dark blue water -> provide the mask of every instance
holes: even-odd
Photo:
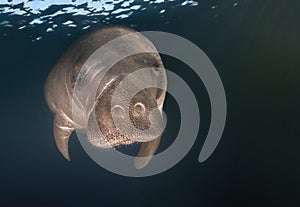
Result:
[[[6,1],[0,0],[0,21],[1,99],[0,194],[0,206],[9,206],[176,206],[300,206],[300,131],[299,127],[300,107],[300,63],[299,59],[300,43],[300,3],[296,1],[267,0],[263,1],[240,0],[184,1],[86,1],[63,1],[50,5],[45,1]],[[194,146],[185,158],[174,167],[159,175],[142,178],[123,177],[112,173],[100,167],[90,159],[81,146],[75,134],[70,138],[70,153],[72,161],[68,162],[57,152],[52,131],[53,115],[46,105],[44,97],[44,82],[51,68],[66,48],[77,38],[93,29],[112,24],[129,26],[139,31],[156,30],[174,33],[190,40],[203,50],[216,66],[225,87],[228,105],[228,114],[226,126],[223,136],[215,152],[206,162],[199,164],[197,159],[209,127],[210,106],[207,93],[200,79],[184,64],[167,56],[162,56],[166,67],[181,75],[189,84],[198,100],[201,113],[201,123],[199,136]],[[168,146],[177,132],[178,124],[177,106],[172,97],[168,95],[165,106],[166,113],[170,116],[160,151]]]

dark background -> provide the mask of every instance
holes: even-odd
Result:
[[[0,27],[1,109],[0,180],[0,206],[30,205],[37,206],[223,206],[300,206],[300,131],[299,127],[300,85],[299,59],[300,45],[300,1],[287,0],[241,1],[233,8],[233,1],[200,1],[198,6],[186,8],[176,7],[171,9],[164,15],[143,11],[136,12],[130,18],[123,20],[112,20],[109,24],[133,25],[136,30],[157,30],[174,33],[188,39],[200,47],[209,57],[215,65],[222,79],[227,96],[228,112],[226,127],[222,138],[216,150],[207,161],[198,164],[198,157],[209,126],[210,109],[208,96],[202,83],[189,68],[177,60],[163,56],[166,67],[181,75],[191,87],[197,97],[201,114],[201,125],[198,139],[192,149],[184,159],[171,169],[155,176],[139,178],[124,177],[112,173],[99,166],[90,159],[81,146],[75,134],[70,138],[70,148],[71,162],[66,161],[59,153],[55,145],[52,130],[53,115],[46,105],[43,92],[45,80],[51,68],[66,48],[75,40],[87,31],[76,29],[57,29],[51,35],[44,32],[46,27],[40,26],[22,30],[12,27]],[[178,110],[173,98],[168,96],[165,104],[165,108],[169,121],[160,150],[165,149],[176,135],[179,121]],[[31,42],[35,34],[42,34],[43,38],[39,41]],[[0,15],[0,21],[10,18],[15,21],[13,16]],[[100,27],[105,24],[98,23],[89,29]],[[211,9],[211,5],[218,5],[217,9]]]

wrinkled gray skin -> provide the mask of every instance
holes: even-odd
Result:
[[[162,109],[165,96],[166,82],[166,76],[163,64],[159,55],[150,41],[139,33],[135,33],[138,47],[145,48],[154,48],[155,52],[149,53],[142,53],[127,57],[116,64],[108,71],[100,83],[96,83],[98,88],[96,97],[92,97],[97,124],[99,126],[94,126],[91,122],[91,109],[86,107],[81,103],[77,103],[76,109],[75,113],[81,116],[75,120],[72,116],[72,100],[75,83],[79,73],[87,59],[100,47],[110,41],[122,35],[136,32],[130,29],[122,27],[106,27],[94,31],[84,36],[72,45],[63,55],[52,69],[47,79],[45,87],[45,94],[48,105],[55,115],[53,126],[55,140],[59,150],[67,160],[70,160],[68,149],[68,143],[71,133],[76,129],[86,129],[90,143],[96,147],[105,148],[132,143],[137,141],[142,143],[137,157],[145,157],[141,159],[136,158],[134,163],[137,168],[142,168],[147,165],[160,143],[160,136],[154,138],[152,134],[145,134],[143,138],[138,140],[136,139],[137,135],[133,134],[125,136],[119,132],[113,121],[111,112],[116,113],[120,118],[128,111],[130,119],[135,127],[140,130],[145,130],[150,127],[149,112],[154,109],[160,109],[160,115],[155,117],[154,125],[162,125]],[[139,69],[149,67],[154,69],[138,79],[142,82],[145,78],[152,81],[160,81],[158,84],[163,89],[153,88],[148,88],[143,90],[136,94],[130,102],[129,112],[125,107],[123,103],[126,99],[126,93],[118,96],[116,106],[111,106],[113,92],[115,88],[125,76]],[[103,137],[98,132],[100,128]],[[119,52],[116,47],[114,52]],[[129,50],[131,45],[128,45]],[[132,84],[135,84],[133,80]]]

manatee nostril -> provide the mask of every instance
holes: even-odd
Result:
[[[143,104],[140,102],[139,102],[135,104],[134,107],[133,114],[135,115],[139,115],[143,114],[146,110],[144,104]]]
[[[115,105],[114,107],[113,105],[111,112],[112,110],[112,113],[122,118],[126,117],[125,116],[125,111],[123,107],[119,105]]]

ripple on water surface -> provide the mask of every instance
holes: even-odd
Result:
[[[13,29],[24,30],[39,27],[46,33],[51,33],[60,28],[72,30],[73,29],[81,29],[85,30],[98,24],[107,24],[113,22],[119,22],[139,12],[144,15],[150,13],[157,16],[164,16],[170,11],[180,7],[180,9],[200,6],[199,5],[198,1],[190,0],[24,0],[0,0],[0,28],[5,29]],[[39,34],[38,36],[34,37],[34,41],[42,39]],[[233,6],[237,6],[237,2],[233,2]],[[216,9],[216,6],[212,5],[211,9]],[[6,32],[2,32],[2,36],[6,36]],[[68,35],[70,35],[71,31],[67,31]],[[137,26],[133,24],[132,27]]]

